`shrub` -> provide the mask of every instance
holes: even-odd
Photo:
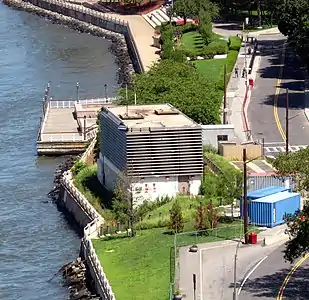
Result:
[[[214,49],[215,54],[226,54],[228,51],[228,46],[226,41],[222,40],[217,40],[212,42],[208,45],[213,49]]]
[[[194,24],[186,24],[178,27],[182,34],[189,32],[196,31],[198,27],[198,25]]]
[[[178,233],[183,231],[184,225],[184,221],[182,211],[182,209],[179,203],[180,202],[176,200],[173,205],[170,211],[170,220],[168,224],[168,230],[169,228],[172,232],[173,233]]]
[[[239,51],[239,50],[241,47],[241,39],[237,37],[230,37],[229,40],[229,50]]]
[[[87,167],[85,163],[80,160],[77,160],[74,164],[72,168],[71,169],[73,176],[75,176],[81,171]]]

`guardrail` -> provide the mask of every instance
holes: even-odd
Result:
[[[44,130],[47,119],[48,114],[50,109],[50,104],[48,101],[47,104],[45,107],[44,111],[44,115],[43,120],[41,117],[41,120],[38,134],[37,139],[37,141],[42,141],[42,133]]]
[[[80,142],[87,141],[92,139],[96,136],[97,128],[94,128],[86,133],[86,140],[84,139],[84,135],[85,134],[76,132],[76,133],[70,132],[72,133],[41,133],[40,141],[43,142]]]
[[[121,26],[121,32],[116,32],[124,35],[128,44],[128,38],[131,42],[132,48],[131,50],[134,51],[135,56],[137,65],[137,71],[141,73],[145,71],[135,40],[130,27],[129,23],[126,21],[111,17],[105,13],[100,12],[96,10],[91,9],[81,5],[69,3],[69,2],[58,0],[44,0],[45,3],[47,3],[59,6],[62,8],[66,8],[80,13],[89,15],[97,18],[99,22],[93,22],[92,20],[88,20],[85,16],[79,18],[77,17],[75,18],[79,20],[90,23],[93,25],[98,26],[104,29],[110,30],[103,21],[108,21]],[[49,5],[47,9],[44,5],[43,5],[37,0],[29,0],[27,1],[44,9],[54,10]],[[70,13],[64,10],[60,12],[56,11],[57,12],[69,16],[67,17],[72,17]]]
[[[74,108],[77,101],[75,100],[51,100],[50,102],[49,100],[50,106],[50,108],[62,109],[63,108]],[[77,102],[82,105],[97,104],[102,104],[111,103],[114,101],[118,100],[118,97],[109,97],[107,98],[86,99],[80,100]]]
[[[63,173],[62,180],[62,184],[70,193],[87,214],[92,220],[92,221],[85,226],[84,231],[84,236],[82,240],[82,246],[84,251],[85,257],[89,267],[92,268],[92,276],[94,276],[97,288],[99,291],[100,296],[107,300],[116,300],[115,296],[113,292],[110,284],[98,258],[92,243],[91,239],[99,236],[101,226],[106,222],[103,218],[95,209],[79,190],[75,187],[71,170]],[[80,160],[84,161],[88,158],[95,146],[96,142],[96,138],[95,137],[82,156]]]

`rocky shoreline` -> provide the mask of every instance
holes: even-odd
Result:
[[[91,293],[88,287],[87,283],[88,279],[86,266],[79,256],[76,260],[65,265],[58,271],[61,272],[64,279],[64,285],[68,287],[69,293],[69,300],[77,300],[81,299],[86,300],[100,300],[100,296]]]
[[[130,86],[132,82],[132,76],[134,72],[134,68],[130,57],[128,51],[127,45],[124,36],[120,34],[106,30],[88,23],[80,21],[71,17],[66,16],[49,10],[43,9],[37,6],[31,4],[22,0],[3,0],[3,3],[13,8],[35,14],[51,21],[52,23],[59,24],[66,26],[81,33],[89,33],[89,34],[107,39],[111,41],[110,51],[115,55],[118,66],[117,80],[119,85],[124,88],[126,85]]]

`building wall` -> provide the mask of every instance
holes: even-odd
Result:
[[[127,134],[127,158],[128,164],[127,171],[139,177],[166,176],[177,176],[182,175],[184,176],[199,175],[203,174],[203,163],[202,134],[201,127],[162,128],[144,128],[137,130],[129,130]]]
[[[227,141],[231,142],[235,142],[236,141],[236,137],[234,129],[234,125],[230,124],[226,124],[226,125],[221,124],[219,125],[202,125],[202,134],[203,146],[211,146],[217,149],[218,149],[218,136],[227,136]]]
[[[119,121],[115,116],[104,109],[100,113],[101,140],[100,151],[103,157],[105,157],[114,164],[118,170],[126,170],[126,133],[118,129]]]

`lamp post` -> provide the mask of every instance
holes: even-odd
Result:
[[[78,104],[79,102],[79,82],[77,82],[76,85],[76,98]]]
[[[234,257],[234,262],[233,279],[234,282],[233,287],[233,300],[237,300],[237,291],[236,287],[237,279],[237,263],[238,253],[240,245],[242,242],[242,238],[240,238],[237,243],[235,252]],[[246,234],[250,233],[251,232],[246,232]]]
[[[104,85],[105,98],[106,102],[108,102],[107,99],[107,92],[108,86],[109,85],[105,84]]]

